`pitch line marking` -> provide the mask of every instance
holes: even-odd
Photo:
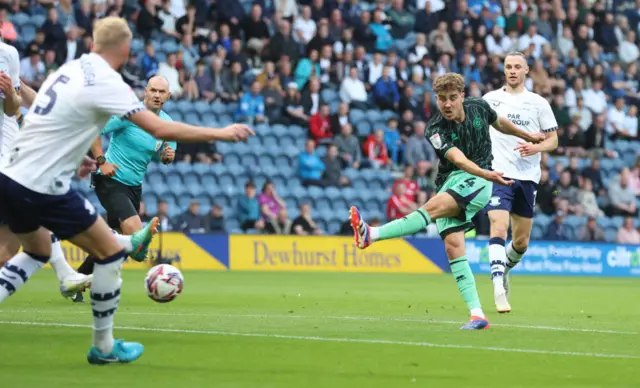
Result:
[[[142,331],[166,333],[194,334],[258,338],[267,338],[324,342],[375,344],[438,348],[476,350],[532,354],[567,356],[602,358],[625,359],[640,359],[640,356],[618,354],[596,353],[576,352],[530,349],[476,346],[470,345],[448,344],[442,344],[423,342],[400,341],[379,339],[365,339],[330,337],[286,335],[263,333],[249,333],[218,331],[161,328],[152,328],[121,326],[116,326],[115,329],[134,331]],[[92,328],[91,325],[60,323],[52,323],[25,321],[0,321],[0,325],[24,325],[31,326],[77,328]]]
[[[305,315],[271,314],[227,314],[205,313],[170,313],[117,311],[117,315],[152,316],[178,316],[183,317],[194,316],[228,318],[297,319],[321,319],[340,320],[386,322],[400,322],[415,323],[436,324],[459,325],[465,324],[461,321],[421,319],[411,318],[378,317],[370,316],[337,316]],[[640,335],[640,332],[610,330],[608,329],[595,329],[575,328],[540,325],[528,325],[501,323],[491,323],[491,326],[498,327],[565,332],[595,333],[602,334],[629,335]],[[58,310],[0,310],[0,313],[24,313],[74,315],[85,315],[86,311],[68,311],[62,312]]]

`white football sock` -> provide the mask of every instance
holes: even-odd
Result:
[[[495,286],[499,284],[501,288],[502,286],[503,278],[505,270],[507,258],[503,240],[499,238],[495,238],[490,240],[490,244],[488,250],[491,269],[491,277]]]
[[[4,301],[7,297],[11,295],[24,285],[29,278],[37,271],[42,268],[49,258],[21,252],[17,254],[4,265],[0,271],[0,302]]]
[[[120,297],[120,289],[122,282],[120,275],[121,273],[121,265],[126,255],[123,251],[104,260],[96,260],[94,269],[91,292],[92,306],[94,319],[93,330],[93,345],[98,348],[102,354],[107,354],[111,352],[114,343],[113,332],[113,326],[114,314],[117,309]]]
[[[506,266],[506,270],[507,272],[514,268],[521,260],[524,255],[526,251],[521,253],[516,251],[513,246],[513,242],[512,242],[507,245],[506,251],[507,261]]]
[[[371,242],[374,242],[378,240],[379,238],[379,228],[377,227],[369,227],[369,231]]]
[[[479,317],[482,318],[486,318],[486,317],[481,308],[471,308],[470,311],[471,316]]]
[[[111,231],[113,232],[116,239],[123,247],[124,248],[126,253],[130,253],[134,250],[133,245],[131,241],[131,236],[122,235],[116,232],[117,231]]]
[[[60,283],[69,275],[76,272],[67,262],[60,241],[56,236],[52,234],[52,252],[51,257],[49,261]]]

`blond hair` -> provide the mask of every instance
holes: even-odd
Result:
[[[107,51],[128,42],[132,39],[132,33],[125,19],[117,17],[106,17],[97,21],[94,28],[93,37],[94,51],[98,53]]]
[[[455,91],[460,93],[464,93],[465,85],[464,78],[460,74],[448,72],[436,78],[433,82],[433,90],[436,94],[440,94],[448,92]]]

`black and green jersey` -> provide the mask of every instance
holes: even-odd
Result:
[[[446,154],[454,148],[460,149],[468,159],[485,169],[490,169],[493,160],[489,126],[497,120],[497,114],[483,98],[464,98],[463,107],[465,114],[465,120],[460,123],[448,120],[439,112],[430,120],[425,131],[425,136],[433,146],[439,158],[439,170],[435,185],[439,188],[445,182],[449,174],[460,169],[446,158]]]

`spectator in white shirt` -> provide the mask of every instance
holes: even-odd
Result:
[[[607,106],[607,99],[605,94],[602,89],[602,80],[594,80],[591,88],[586,90],[582,93],[583,99],[584,97],[586,107],[590,109],[595,115],[602,113],[606,110]]]
[[[622,136],[626,137],[627,135],[624,130],[624,123],[626,115],[624,111],[624,98],[618,98],[615,102],[615,106],[611,107],[608,112],[607,117],[607,123],[606,130],[608,134],[614,136],[618,137]]]
[[[416,3],[416,9],[417,9],[421,10],[425,8],[425,3],[430,2],[431,7],[431,11],[432,13],[436,13],[442,11],[445,7],[445,1],[443,0],[417,0]]]
[[[502,56],[509,52],[512,45],[512,41],[505,35],[503,29],[498,25],[496,24],[492,27],[491,34],[487,35],[485,39],[485,44],[487,51],[489,55],[495,55]]]
[[[45,79],[46,68],[41,58],[37,45],[33,44],[28,49],[28,57],[23,58],[20,63],[20,75],[24,82],[29,86],[37,90]]]
[[[179,98],[183,95],[183,90],[180,84],[180,78],[179,73],[176,67],[177,57],[176,53],[168,53],[166,62],[160,63],[156,75],[165,77],[169,84],[169,89],[172,98]]]
[[[638,109],[636,105],[631,105],[625,117],[622,128],[624,133],[628,138],[632,139],[636,139],[638,136]]]
[[[618,54],[621,61],[626,65],[637,61],[640,57],[640,51],[635,43],[636,39],[636,33],[631,30],[626,33],[626,39],[619,45],[618,50]]]
[[[543,46],[549,43],[547,39],[537,33],[537,28],[534,24],[530,25],[526,34],[520,37],[518,44],[519,51],[526,51],[532,43],[534,45],[534,49],[532,53],[533,57],[537,59],[541,57],[542,51]]]
[[[426,35],[422,33],[418,33],[416,36],[416,43],[409,53],[408,60],[408,64],[414,65],[420,62],[424,56],[428,54],[428,51],[426,43]]]
[[[577,77],[574,81],[573,86],[567,89],[565,93],[565,104],[568,108],[572,108],[576,107],[577,103],[577,98],[582,96],[583,89],[584,83],[583,78]]]
[[[370,85],[374,85],[381,76],[384,68],[384,66],[382,54],[376,52],[373,56],[373,61],[369,62],[368,69],[368,78],[367,80]]]
[[[569,112],[571,117],[578,117],[577,123],[579,127],[583,132],[588,130],[592,123],[593,117],[591,111],[587,109],[584,103],[584,99],[581,97],[577,97],[577,102],[575,107],[570,108]]]
[[[367,109],[367,92],[364,84],[358,77],[358,71],[356,67],[351,67],[349,70],[349,77],[344,79],[341,85],[339,93],[342,101],[350,104],[354,108],[363,109]]]
[[[315,21],[311,17],[311,8],[308,6],[304,6],[302,9],[302,15],[296,19],[293,28],[294,32],[293,36],[296,41],[304,44],[308,44],[315,34],[317,27]]]

